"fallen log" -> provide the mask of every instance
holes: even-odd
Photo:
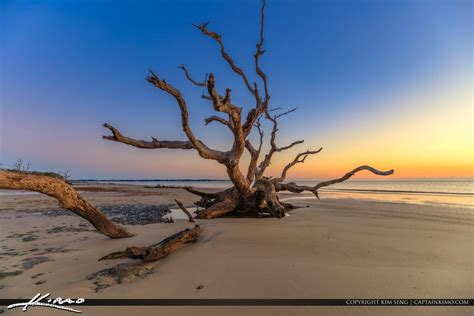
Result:
[[[119,238],[130,237],[134,235],[114,223],[103,213],[79,195],[75,189],[63,179],[46,175],[39,172],[23,172],[8,170],[0,170],[0,189],[20,190],[35,191],[52,197],[58,200],[60,207],[67,209],[73,212],[86,220],[101,233],[111,238]]]
[[[124,251],[114,252],[99,259],[99,261],[106,260],[130,258],[128,259],[138,259],[144,262],[150,262],[159,260],[167,256],[171,253],[183,247],[185,244],[197,241],[202,231],[199,225],[195,225],[192,229],[188,228],[164,239],[157,244],[146,247],[129,247]]]

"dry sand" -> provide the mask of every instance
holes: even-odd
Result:
[[[96,285],[85,277],[101,270],[127,261],[97,261],[101,256],[133,245],[142,246],[153,244],[173,233],[191,225],[185,220],[178,220],[174,223],[127,226],[137,236],[127,239],[111,240],[90,230],[88,223],[75,216],[48,217],[39,211],[57,206],[55,200],[38,194],[0,196],[0,272],[18,272],[0,279],[0,298],[32,297],[36,293],[51,293],[53,297],[116,298],[467,298],[474,297],[473,230],[474,217],[472,209],[340,199],[304,199],[291,201],[306,207],[292,211],[290,216],[283,219],[239,219],[231,218],[197,221],[203,228],[203,235],[198,243],[187,246],[159,262],[152,273],[143,278],[95,291]],[[187,315],[191,314],[212,315],[287,315],[291,314],[324,315],[429,315],[469,315],[474,311],[468,307],[79,307],[87,315],[129,315],[139,313],[153,315]],[[191,206],[196,197],[180,189],[146,189],[138,186],[116,185],[89,185],[77,187],[94,205],[117,204],[171,204],[177,197],[187,206]],[[35,307],[27,312],[36,315],[63,315],[67,312]],[[7,315],[21,314],[21,310],[7,310],[2,307]]]

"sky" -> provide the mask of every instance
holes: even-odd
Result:
[[[184,63],[196,80],[213,71],[219,91],[231,88],[234,102],[247,111],[253,107],[252,98],[239,78],[221,58],[217,44],[191,26],[209,20],[208,28],[221,34],[228,52],[253,81],[259,79],[254,72],[253,56],[259,35],[260,1],[91,1],[55,0],[37,1],[7,1],[0,2],[0,162],[7,167],[20,157],[36,170],[60,171],[69,170],[74,178],[137,178],[226,178],[225,168],[214,161],[201,159],[194,150],[143,150],[101,139],[108,132],[101,125],[107,121],[129,136],[142,139],[185,140],[180,123],[180,112],[175,100],[145,81],[149,68],[181,90],[188,104],[191,126],[196,135],[213,148],[227,151],[231,146],[231,135],[223,126],[204,124],[204,118],[213,114],[211,103],[201,98],[202,88],[191,85],[177,67]],[[265,24],[265,53],[260,63],[267,75],[272,107],[299,108],[281,120],[277,143],[282,146],[303,138],[304,144],[275,155],[267,174],[276,176],[297,153],[306,149],[323,147],[323,151],[293,168],[287,177],[296,180],[318,180],[339,176],[359,165],[368,164],[381,170],[396,169],[392,180],[463,179],[474,176],[473,149],[473,48],[472,2],[456,0],[401,0],[371,1],[358,0],[312,1],[268,0]],[[377,179],[369,173],[359,173],[354,180]],[[246,169],[244,156],[241,168]]]

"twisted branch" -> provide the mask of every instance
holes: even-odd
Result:
[[[139,148],[148,149],[166,148],[171,149],[196,149],[190,141],[162,141],[155,139],[157,138],[152,137],[152,141],[148,141],[136,139],[125,136],[120,133],[120,131],[109,124],[106,123],[102,125],[108,129],[112,132],[112,136],[103,136],[103,139],[119,142]]]
[[[310,155],[316,154],[320,152],[323,148],[321,147],[320,149],[313,151],[308,150],[304,152],[297,154],[293,161],[286,165],[282,171],[281,176],[278,178],[272,179],[273,182],[283,182],[286,178],[287,173],[290,168],[299,163],[304,163],[306,158]]]
[[[192,187],[188,186],[184,186],[183,189],[193,194],[203,197],[209,198],[213,198],[217,197],[217,194],[215,193],[210,193],[197,190]]]
[[[323,187],[342,182],[347,180],[351,177],[358,172],[363,170],[367,170],[377,175],[382,176],[386,176],[390,175],[394,173],[393,169],[386,171],[381,171],[370,166],[364,165],[358,167],[347,173],[343,176],[339,178],[331,180],[321,182],[312,187],[310,186],[300,186],[293,182],[285,184],[283,183],[276,183],[275,186],[276,191],[280,191],[287,190],[296,193],[300,193],[304,191],[309,191],[313,193],[319,200],[318,190]]]
[[[256,91],[252,87],[249,82],[245,74],[241,68],[237,66],[231,57],[226,53],[224,45],[221,35],[215,32],[207,30],[207,26],[210,22],[206,22],[199,25],[193,24],[193,26],[200,30],[203,34],[209,37],[214,40],[218,43],[220,47],[220,51],[222,56],[227,62],[233,71],[240,76],[241,76],[248,90],[255,96]]]
[[[198,82],[193,79],[190,75],[188,71],[185,67],[186,66],[182,65],[177,68],[182,69],[185,74],[186,78],[192,83],[197,86],[205,87],[207,86],[206,82],[207,80],[207,77],[204,82]]]
[[[234,127],[232,126],[232,122],[221,117],[217,116],[214,115],[214,116],[209,117],[204,120],[206,125],[210,124],[212,122],[218,122],[226,126],[232,131]]]
[[[262,70],[259,65],[259,59],[265,52],[265,50],[263,50],[264,38],[264,12],[266,1],[262,0],[261,17],[260,39],[259,43],[256,44],[257,50],[257,51],[254,55],[255,62],[256,72],[262,80],[264,85],[265,97],[264,106],[262,107],[266,108],[268,104],[270,97],[268,89],[267,80],[267,78],[265,74]]]
[[[194,147],[198,152],[200,156],[206,159],[211,159],[216,160],[221,163],[226,163],[228,160],[228,156],[223,152],[211,149],[204,144],[203,142],[196,138],[191,129],[189,125],[189,114],[187,108],[186,102],[182,96],[180,91],[170,84],[163,80],[158,77],[154,72],[150,70],[151,76],[147,77],[147,81],[148,81],[161,90],[173,96],[178,104],[181,111],[181,115],[182,127],[184,132]]]
[[[187,216],[189,220],[189,222],[195,222],[191,214],[184,206],[179,200],[175,199],[174,199],[177,205]]]
[[[296,145],[301,144],[305,141],[303,140],[299,140],[294,142],[289,145],[282,147],[278,147],[276,144],[276,134],[278,131],[278,119],[283,116],[287,115],[297,110],[297,108],[294,108],[273,116],[270,115],[269,111],[265,111],[265,118],[271,121],[273,126],[270,138],[270,147],[269,151],[265,156],[264,160],[259,165],[257,173],[257,178],[261,178],[263,175],[266,169],[270,164],[274,153],[283,151],[291,148]]]

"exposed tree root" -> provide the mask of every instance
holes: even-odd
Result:
[[[289,191],[295,193],[300,193],[304,191],[312,192],[319,199],[318,191],[320,188],[345,181],[351,177],[356,173],[363,170],[367,170],[377,175],[385,176],[393,174],[393,170],[385,171],[380,171],[369,166],[361,166],[347,173],[343,176],[339,178],[319,183],[314,186],[305,186],[299,185],[293,182],[287,183],[281,183],[277,181],[285,178],[288,169],[296,163],[292,162],[286,167],[282,177],[275,179],[261,178],[256,180],[252,188],[248,194],[242,195],[234,188],[215,193],[207,193],[187,187],[186,190],[201,197],[200,201],[196,202],[196,205],[205,208],[197,212],[197,218],[209,219],[227,215],[250,217],[266,216],[271,215],[272,217],[281,218],[285,216],[285,213],[298,207],[290,203],[280,201],[277,192],[280,191]],[[294,161],[303,162],[299,160],[301,156],[306,157],[308,153],[299,154]],[[311,153],[315,153],[319,152],[319,150]]]
[[[207,208],[202,210],[198,211],[196,217],[202,219],[210,219],[218,217],[220,217],[233,211],[235,208],[237,204],[236,200],[231,196],[229,196],[213,204]]]

